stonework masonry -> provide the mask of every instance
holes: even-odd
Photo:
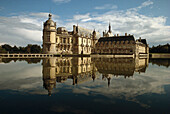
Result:
[[[72,85],[77,85],[86,82],[90,80],[100,79],[98,73],[102,74],[102,80],[108,79],[108,87],[110,84],[110,80],[115,77],[122,76],[125,78],[129,78],[133,76],[135,72],[145,72],[148,65],[148,58],[141,59],[139,58],[134,58],[136,59],[130,58],[101,58],[81,57],[66,57],[62,58],[58,57],[54,57],[52,58],[44,58],[43,61],[43,66],[42,70],[43,78],[43,85],[46,90],[48,90],[48,94],[51,95],[52,91],[52,89],[56,87],[57,83],[62,83],[70,79],[72,80]]]
[[[141,54],[145,54],[148,55],[149,53],[149,47],[146,41],[146,39],[142,39],[140,38],[137,40],[135,40],[134,36],[129,34],[125,33],[125,36],[113,35],[112,31],[111,30],[111,26],[109,22],[109,30],[104,32],[103,33],[103,37],[101,37],[99,32],[98,32],[83,28],[77,25],[73,25],[73,31],[67,31],[65,27],[60,27],[56,28],[56,24],[57,23],[52,20],[52,16],[53,15],[49,14],[49,19],[44,23],[43,34],[43,53],[46,54],[55,54],[82,55],[98,54],[111,55],[133,55],[137,56]]]

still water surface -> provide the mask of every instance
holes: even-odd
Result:
[[[170,113],[170,59],[119,59],[107,59],[109,58],[96,59],[88,57],[80,58],[73,58],[57,58],[35,59],[3,59],[0,62],[0,113],[70,113],[79,113],[83,114],[90,113],[88,114],[99,113],[162,113]]]

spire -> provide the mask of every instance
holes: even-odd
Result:
[[[94,28],[93,34],[93,38],[96,39],[96,32]]]
[[[109,28],[108,32],[112,33],[111,32],[111,26],[109,21]]]
[[[93,34],[96,34],[95,28],[93,31]]]

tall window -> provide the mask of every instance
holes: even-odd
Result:
[[[47,41],[50,42],[50,37],[47,37]]]
[[[47,37],[47,41],[50,42],[50,32],[48,32],[46,33]]]
[[[70,43],[70,38],[68,38],[68,43]]]
[[[66,38],[63,38],[63,43],[66,43]]]
[[[50,45],[48,45],[48,51],[50,51]]]

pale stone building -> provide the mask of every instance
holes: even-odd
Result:
[[[143,39],[135,40],[134,36],[129,34],[125,33],[125,36],[113,35],[110,23],[109,24],[109,30],[104,32],[103,33],[103,37],[100,37],[100,33],[95,31],[96,30],[90,30],[83,28],[82,27],[73,25],[73,31],[67,31],[65,27],[60,27],[56,28],[56,22],[53,21],[51,17],[53,16],[49,13],[49,19],[44,23],[43,36],[43,53],[48,54],[62,54],[73,55],[71,54],[78,55],[82,55],[88,54],[86,55],[95,54],[102,54],[123,55],[130,55],[139,56],[140,54],[144,55],[148,55],[149,53],[149,48],[145,38]]]
[[[52,89],[56,87],[56,82],[61,83],[65,82],[68,79],[72,79],[73,82],[71,83],[74,85],[82,83],[89,80],[93,80],[95,76],[94,66],[93,65],[91,59],[91,57],[82,57],[84,58],[78,57],[68,57],[64,58],[56,57],[58,58],[52,57],[54,58],[49,58],[43,59],[43,84],[44,88],[48,90],[48,94],[51,95]]]
[[[54,58],[47,58],[43,59],[42,66],[43,64],[43,71],[42,69],[43,75],[43,84],[44,88],[48,90],[48,94],[51,95],[52,90],[56,87],[56,82],[59,83],[63,83],[69,79],[73,80],[72,81],[72,84],[75,85],[90,81],[97,79],[101,79],[98,77],[102,75],[97,75],[97,71],[98,72],[103,75],[102,76],[102,80],[107,79],[109,87],[111,78],[120,76],[129,77],[133,76],[134,72],[145,72],[146,69],[148,65],[148,59],[144,59],[134,58],[136,59],[130,58],[101,58],[81,57],[66,57],[62,58],[58,57],[57,58],[53,57]]]
[[[108,54],[117,55],[132,55],[136,56],[143,55],[148,56],[149,52],[149,47],[146,41],[146,39],[143,39],[139,38],[139,39],[135,41],[135,40],[134,36],[129,34],[128,36],[126,32],[124,36],[119,36],[119,34],[113,36],[111,29],[111,27],[109,23],[109,28],[108,32],[103,32],[103,37],[101,37],[99,38],[97,43],[94,45],[96,45],[95,48],[94,53],[99,54],[103,54],[110,55]]]
[[[50,13],[49,15],[49,19],[44,23],[43,36],[43,53],[48,53],[46,54],[51,53],[49,54],[53,53],[56,53],[56,23],[51,19],[52,15]]]
[[[94,30],[94,31],[89,30],[78,26],[73,25],[73,31],[69,32],[67,31],[65,27],[58,27],[56,30],[56,22],[53,21],[51,17],[53,16],[50,13],[49,15],[49,19],[44,23],[43,36],[43,53],[48,54],[91,54],[95,47],[95,45],[97,42],[97,40],[100,36],[100,34]]]

